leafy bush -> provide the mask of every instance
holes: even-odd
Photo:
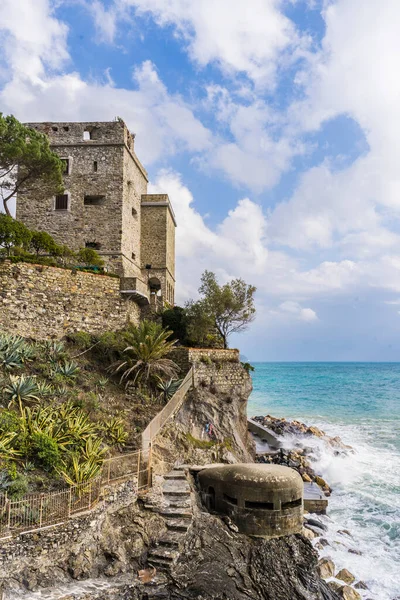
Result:
[[[0,472],[0,491],[3,493],[7,493],[8,497],[14,500],[18,500],[26,494],[28,490],[28,479],[23,474],[16,472],[12,476],[8,470],[4,470]]]
[[[102,260],[100,256],[94,249],[90,248],[81,248],[77,255],[78,261],[85,266],[89,267],[92,266],[102,267],[104,264],[103,258]]]
[[[92,337],[89,333],[82,331],[72,333],[68,334],[68,339],[74,343],[79,349],[84,350],[88,349],[89,347],[93,345]]]
[[[37,256],[42,252],[52,254],[56,253],[57,249],[57,245],[55,241],[51,235],[44,231],[31,231],[31,237],[29,247],[35,251]]]
[[[162,327],[171,331],[170,337],[179,341],[179,343],[185,346],[190,346],[192,345],[189,339],[188,332],[189,319],[188,318],[186,309],[178,306],[176,306],[171,309],[165,310],[162,314]]]
[[[254,372],[255,370],[254,366],[253,366],[248,362],[242,362],[241,364],[243,368],[244,368],[248,375],[250,372]]]
[[[31,233],[27,227],[22,223],[14,219],[10,216],[0,213],[0,246],[5,247],[6,255],[9,256],[12,248],[18,246],[28,246],[31,238]]]
[[[45,433],[38,431],[32,434],[31,441],[31,456],[38,464],[48,471],[55,470],[60,464],[61,459],[59,447],[56,440]]]
[[[19,419],[16,413],[6,410],[0,410],[0,433],[9,433],[7,432],[17,433],[19,430]]]

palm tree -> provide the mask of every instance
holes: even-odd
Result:
[[[162,326],[156,323],[148,321],[142,321],[138,327],[131,327],[125,335],[125,340],[129,344],[123,351],[127,359],[112,367],[115,372],[123,371],[120,382],[126,380],[126,385],[135,384],[142,382],[148,385],[153,378],[160,375],[164,377],[175,378],[180,369],[176,363],[167,357],[168,353],[175,347],[176,340],[170,341],[169,339],[171,332],[162,328]]]

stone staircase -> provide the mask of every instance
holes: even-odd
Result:
[[[164,481],[162,487],[162,501],[156,505],[146,505],[145,507],[157,513],[164,518],[167,527],[167,531],[157,542],[150,551],[148,557],[148,562],[149,566],[157,568],[157,572],[164,572],[168,573],[172,565],[179,555],[179,546],[183,539],[192,521],[192,514],[190,496],[190,487],[186,477],[185,472],[177,467],[164,476]]]
[[[146,508],[156,512],[165,519],[167,531],[157,542],[150,551],[148,557],[148,565],[156,568],[158,573],[162,572],[167,574],[174,562],[179,557],[179,547],[184,537],[188,530],[192,520],[192,515],[190,493],[190,487],[183,469],[176,467],[164,477],[164,481],[162,487],[162,501],[154,505],[145,505]]]

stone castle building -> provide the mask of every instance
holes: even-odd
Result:
[[[174,304],[175,274],[175,231],[176,223],[172,207],[167,194],[147,194],[148,177],[134,150],[134,138],[122,120],[118,119],[112,122],[66,123],[29,123],[28,126],[48,135],[52,150],[58,154],[64,163],[64,193],[49,198],[39,185],[18,193],[16,217],[32,230],[45,230],[60,244],[66,245],[74,251],[86,247],[95,249],[105,260],[108,270],[116,273],[122,277],[121,288],[139,298],[161,293],[164,301]]]

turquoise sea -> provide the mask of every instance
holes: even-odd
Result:
[[[355,453],[346,457],[336,457],[330,450],[320,443],[317,467],[334,489],[330,502],[327,523],[329,530],[327,537],[332,544],[323,553],[331,556],[339,568],[346,567],[358,578],[366,582],[371,589],[362,596],[376,600],[393,600],[400,595],[400,363],[254,363],[253,392],[250,398],[248,412],[249,416],[270,414],[274,416],[300,420],[310,425],[316,425],[332,436],[338,435],[355,449]],[[342,544],[336,531],[345,529],[351,533],[350,543]],[[289,439],[284,442],[289,446],[296,441]],[[361,553],[349,552],[349,546]]]

